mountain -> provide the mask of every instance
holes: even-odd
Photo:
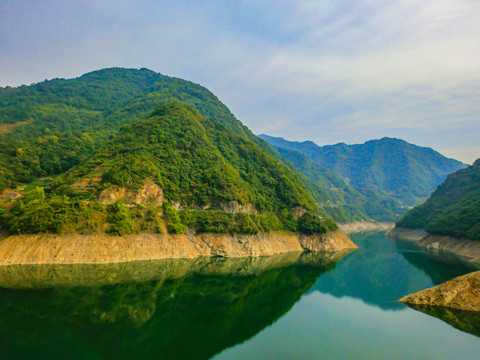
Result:
[[[213,119],[235,133],[260,144],[264,149],[269,148],[245,127],[214,94],[200,85],[181,79],[166,76],[147,69],[134,69],[112,68],[92,72],[75,79],[56,79],[28,86],[0,88],[0,191],[24,183],[29,183],[39,177],[54,176],[62,173],[85,160],[99,147],[118,132],[121,126],[148,117],[157,106],[175,100],[194,106],[203,115]]]
[[[407,207],[413,206],[425,200],[431,193],[445,178],[448,174],[466,166],[461,162],[447,158],[430,148],[416,146],[400,139],[386,138],[368,141],[363,144],[351,145],[340,143],[335,145],[319,146],[310,141],[300,142],[294,142],[266,135],[260,135],[260,137],[275,146],[297,151],[302,153],[311,159],[316,163],[338,175],[346,184],[351,185],[362,192],[367,190],[376,192],[390,199],[398,200]]]
[[[319,165],[305,155],[300,152],[272,145],[272,146],[283,158],[287,160],[304,175],[312,183],[316,190],[312,194],[322,210],[336,221],[343,222],[361,221],[363,220],[392,221],[405,211],[398,200],[389,198],[373,190],[359,189],[347,184],[338,176],[329,170]]]
[[[423,204],[410,210],[397,224],[397,227],[401,227],[415,229],[425,229],[429,234],[438,235],[446,235],[461,239],[480,240],[480,158],[472,166],[459,170],[448,176],[446,180],[436,189],[428,200]]]
[[[318,209],[313,199],[293,173],[247,138],[231,131],[221,123],[203,116],[192,106],[173,101],[159,106],[149,117],[121,127],[119,133],[106,142],[87,159],[56,178],[46,190],[35,186],[2,215],[2,226],[11,233],[60,232],[95,233],[105,231],[110,234],[123,235],[139,231],[158,232],[184,233],[188,227],[200,232],[255,234],[275,230],[296,231],[309,234],[326,232],[336,228],[332,220],[315,217]]]

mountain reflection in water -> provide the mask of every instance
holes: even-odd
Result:
[[[205,258],[140,262],[106,265],[44,265],[10,266],[0,268],[0,350],[3,359],[30,359],[34,358],[63,359],[136,359],[150,358],[187,359],[207,359],[219,352],[251,337],[286,313],[315,282],[320,275],[334,268],[337,261],[349,252],[333,253],[297,253],[268,257],[231,259],[221,258]]]
[[[406,306],[396,301],[404,296],[441,283],[474,270],[471,266],[463,263],[450,255],[424,251],[416,248],[412,242],[389,239],[381,232],[367,232],[353,235],[352,239],[360,248],[341,261],[335,271],[320,277],[315,285],[311,288],[309,292],[318,291],[340,297],[347,296],[362,299],[366,304],[374,305],[386,310],[402,310]]]

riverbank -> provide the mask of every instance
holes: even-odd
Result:
[[[93,235],[63,234],[59,235],[49,234],[30,234],[9,236],[0,241],[0,265],[51,264],[98,264],[121,263],[130,261],[187,258],[195,258],[200,256],[245,257],[268,256],[293,252],[311,251],[315,252],[324,251],[338,251],[346,249],[356,249],[357,247],[346,235],[339,231],[332,231],[326,234],[319,234],[307,235],[282,232],[262,233],[253,235],[235,234],[184,234],[180,235],[143,233],[126,235],[121,237],[98,234]]]
[[[457,239],[452,237],[446,236],[431,235],[422,229],[395,228],[389,231],[386,235],[395,238],[417,241],[417,246],[423,248],[435,251],[449,252],[457,256],[466,262],[474,264],[476,266],[480,266],[480,242],[464,239]]]
[[[359,222],[343,223],[338,223],[339,229],[346,234],[350,234],[369,231],[387,231],[392,229],[395,227],[395,223],[391,222],[373,222],[357,221]]]

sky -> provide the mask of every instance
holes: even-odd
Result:
[[[189,1],[117,0],[49,1],[0,0],[0,86],[18,86],[55,78],[72,78],[94,70],[110,67],[147,68],[163,74],[183,78],[205,86],[219,97],[241,121],[257,134],[264,133],[296,141],[311,140],[320,145],[342,142],[353,144],[386,136],[400,138],[418,145],[432,147],[446,156],[470,163],[480,156],[480,0],[474,0],[325,1],[275,0],[195,0]]]

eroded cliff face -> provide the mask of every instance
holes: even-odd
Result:
[[[105,189],[100,193],[99,198],[100,202],[104,204],[111,204],[119,200],[121,200],[128,204],[139,204],[147,202],[156,205],[160,205],[165,201],[163,190],[151,178],[147,178],[142,187],[136,190],[126,189],[128,188],[113,185]]]
[[[432,288],[426,289],[404,297],[399,300],[401,303],[420,305],[439,306],[469,311],[480,311],[480,271],[476,271],[456,278],[439,285]]]
[[[102,234],[94,235],[63,234],[59,235],[48,234],[18,235],[10,236],[0,241],[0,265],[31,264],[72,264],[79,263],[92,264],[118,263],[139,260],[149,260],[175,258],[195,258],[199,256],[243,257],[252,256],[268,256],[292,252],[313,251],[337,251],[345,249],[353,249],[358,248],[349,238],[339,231],[335,231],[322,235],[302,235],[277,232],[252,235],[232,234],[184,234],[180,235],[143,233],[127,235],[122,237],[110,236]]]

